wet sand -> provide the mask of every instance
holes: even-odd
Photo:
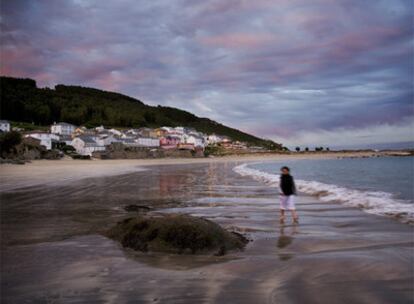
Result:
[[[82,178],[116,175],[144,170],[147,166],[168,165],[206,164],[215,163],[240,162],[250,162],[268,160],[309,159],[323,159],[343,157],[368,157],[376,154],[372,152],[333,152],[278,154],[255,154],[238,156],[236,155],[212,158],[195,158],[191,159],[187,158],[141,159],[97,160],[99,159],[87,160],[75,160],[68,158],[57,160],[36,160],[24,165],[4,164],[0,166],[0,174],[1,190],[8,190],[31,186],[47,184],[50,185],[55,185],[78,180]]]
[[[319,202],[315,197],[300,196],[297,200],[301,223],[280,225],[277,220],[277,190],[231,171],[239,162],[221,161],[180,165],[153,165],[146,170],[101,177],[90,176],[82,180],[57,178],[55,183],[40,184],[41,178],[32,184],[23,182],[17,187],[3,188],[1,194],[1,299],[5,303],[326,303],[412,303],[414,278],[413,227],[390,219],[369,214],[339,204]],[[246,234],[252,241],[243,252],[233,252],[223,257],[155,254],[125,251],[116,243],[104,237],[102,233],[118,220],[130,215],[122,207],[129,204],[145,204],[154,207],[154,212],[179,212],[208,218],[226,227]]]

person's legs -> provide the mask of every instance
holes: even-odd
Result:
[[[295,196],[291,195],[286,198],[288,198],[286,202],[286,204],[287,208],[291,211],[292,217],[294,223],[298,223],[298,215],[297,215],[295,206],[294,197]]]
[[[299,221],[299,219],[295,209],[293,209],[291,210],[293,221],[294,223],[298,223]]]
[[[283,224],[285,219],[285,211],[284,209],[280,209],[280,223]]]
[[[282,195],[280,197],[280,223],[283,224],[285,219],[285,209],[287,209],[288,196]]]

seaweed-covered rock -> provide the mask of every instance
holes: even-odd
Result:
[[[109,231],[107,235],[111,238],[120,242],[123,247],[131,248],[138,251],[145,251],[165,252],[182,254],[183,253],[216,253],[216,255],[224,255],[228,250],[243,249],[245,245],[248,241],[244,236],[227,231],[214,222],[201,218],[194,217],[186,215],[172,214],[171,215],[155,216],[139,216],[121,221]]]

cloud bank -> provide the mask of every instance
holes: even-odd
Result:
[[[413,101],[413,1],[305,0],[266,0],[190,1],[182,0],[138,1],[127,0],[117,1],[80,0],[64,1],[18,1],[1,1],[1,75],[35,78],[40,86],[53,86],[58,83],[82,85],[117,91],[136,97],[148,103],[175,106],[219,121],[257,135],[292,145],[322,144],[341,141],[348,144],[375,143],[381,138],[385,141],[413,141],[414,106]],[[362,141],[360,134],[367,134]]]

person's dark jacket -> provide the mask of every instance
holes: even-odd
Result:
[[[282,174],[280,178],[280,187],[284,195],[292,195],[296,194],[296,189],[294,181],[292,176],[288,174]]]

